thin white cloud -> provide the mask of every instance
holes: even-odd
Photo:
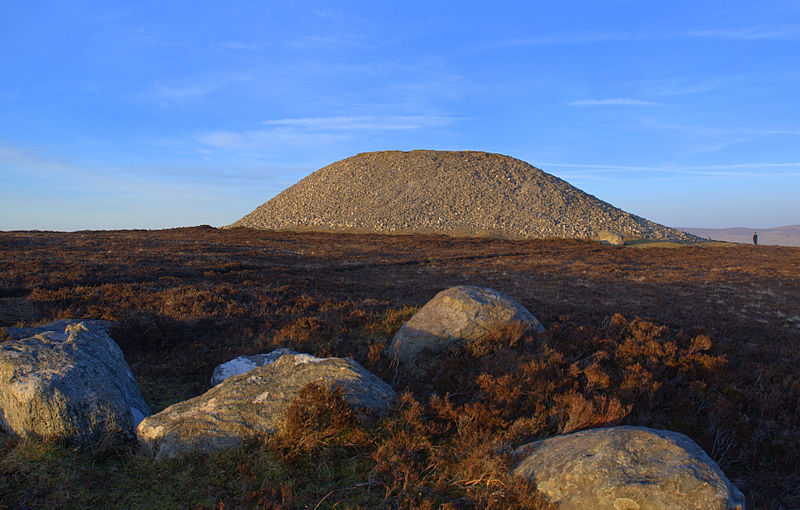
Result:
[[[158,83],[143,94],[146,99],[169,104],[201,99],[213,92],[229,87],[253,81],[252,76],[247,72],[224,72],[220,71],[203,76],[171,83]]]
[[[501,39],[476,44],[476,50],[491,50],[522,47],[572,45],[591,44],[609,42],[636,42],[694,38],[742,40],[795,40],[800,39],[800,25],[786,25],[778,26],[758,25],[760,26],[699,28],[691,30],[662,33],[648,32],[593,32],[565,34],[549,34]]]
[[[748,163],[707,165],[664,165],[646,166],[602,164],[598,165],[570,163],[547,163],[540,165],[544,168],[557,168],[566,170],[559,175],[577,178],[600,180],[628,180],[632,178],[639,180],[668,180],[674,178],[691,176],[702,177],[800,177],[800,162],[767,163],[759,162]],[[614,177],[624,173],[623,177]]]
[[[203,145],[217,149],[232,150],[264,151],[283,150],[289,148],[331,146],[348,140],[347,135],[322,132],[307,132],[286,128],[278,127],[270,129],[234,131],[217,131],[201,135],[196,139]]]
[[[255,43],[251,43],[236,41],[229,41],[220,44],[220,47],[224,49],[235,50],[258,50],[263,48],[265,46],[263,44]]]
[[[371,131],[375,132],[417,130],[448,125],[454,121],[454,117],[435,115],[412,115],[408,116],[386,115],[384,116],[340,116],[289,118],[268,120],[261,123],[266,128],[235,131],[216,131],[200,135],[197,139],[201,144],[218,149],[235,150],[255,150],[284,149],[288,147],[306,147],[333,146],[352,139],[356,132]]]
[[[588,44],[592,43],[622,41],[637,41],[651,37],[644,34],[618,32],[608,32],[604,33],[596,32],[594,33],[584,33],[564,34],[542,35],[503,39],[485,42],[476,47],[480,50],[488,50],[521,47]]]
[[[717,28],[697,30],[685,33],[685,37],[698,38],[730,39],[735,40],[793,40],[800,39],[800,26],[796,25],[785,25],[783,26],[761,26]]]
[[[320,130],[413,130],[450,124],[454,119],[453,117],[434,115],[410,115],[404,116],[394,115],[386,116],[340,116],[320,117],[288,118],[265,121],[261,123],[266,125],[292,127],[301,129]]]
[[[662,105],[663,103],[631,98],[605,98],[603,99],[592,99],[572,101],[567,104],[570,106],[653,106]]]

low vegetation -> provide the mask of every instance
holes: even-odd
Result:
[[[513,241],[438,237],[277,233],[199,228],[156,232],[0,233],[0,327],[38,324],[61,318],[84,317],[118,321],[110,335],[120,344],[153,412],[207,390],[213,367],[236,356],[286,347],[318,356],[350,356],[388,382],[401,394],[395,410],[385,417],[360,418],[349,410],[340,393],[309,384],[291,407],[285,431],[229,450],[154,463],[131,444],[115,445],[101,452],[80,451],[66,445],[24,441],[0,434],[0,507],[241,508],[550,508],[530,483],[508,477],[516,446],[538,439],[598,426],[628,424],[682,431],[702,446],[746,496],[751,508],[795,508],[800,506],[800,406],[800,249],[747,246],[634,250],[572,240]],[[543,322],[547,332],[534,336],[515,326],[492,332],[488,339],[453,348],[414,373],[391,363],[384,350],[401,324],[438,291],[458,283],[493,287],[514,297]]]

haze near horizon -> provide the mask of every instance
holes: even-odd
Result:
[[[532,164],[621,209],[668,226],[765,228],[799,223],[800,174],[800,4],[789,2],[570,2],[548,3],[406,2],[391,4],[367,2],[213,3],[144,1],[8,4],[0,23],[0,66],[0,230],[25,229],[57,230],[171,227],[204,224],[226,226],[317,169],[357,153],[381,150],[477,150],[509,155]]]

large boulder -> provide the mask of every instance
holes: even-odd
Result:
[[[602,230],[593,238],[593,240],[606,244],[614,246],[624,246],[625,242],[623,236],[619,233]]]
[[[219,365],[214,369],[210,383],[212,387],[215,386],[231,376],[238,375],[249,371],[260,366],[264,366],[272,363],[284,354],[298,354],[297,352],[286,348],[280,348],[265,354],[246,355],[235,358]]]
[[[514,475],[530,479],[545,494],[563,510],[581,510],[589,508],[600,510],[664,510],[677,508],[733,510],[744,510],[744,496],[727,478],[715,462],[690,438],[677,432],[630,426],[608,428],[592,429],[531,443],[518,449],[518,453],[527,457],[514,470]]]
[[[390,386],[353,360],[342,358],[318,358],[305,354],[284,354],[273,362],[230,377],[200,396],[173,405],[161,412],[143,420],[137,430],[140,443],[158,459],[173,457],[192,451],[207,451],[235,446],[245,439],[279,432],[285,422],[287,409],[302,387],[312,382],[329,388],[338,387],[343,390],[343,397],[352,407],[379,414],[389,409],[396,395]]]
[[[516,322],[521,323],[533,332],[544,331],[541,323],[526,309],[507,295],[489,288],[475,286],[459,285],[439,292],[403,325],[394,337],[389,349],[390,357],[406,365],[415,365],[424,353],[436,354],[454,344],[480,340],[484,338],[496,329],[511,325]]]
[[[38,328],[7,328],[11,339],[0,346],[0,427],[12,434],[23,437],[37,437],[45,439],[62,439],[84,447],[92,447],[117,438],[134,438],[137,425],[151,413],[120,348],[107,334],[111,322],[88,320],[61,320]]]

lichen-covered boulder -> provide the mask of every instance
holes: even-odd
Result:
[[[716,463],[690,438],[677,432],[630,426],[586,430],[550,438],[520,447],[516,453],[526,458],[513,470],[514,475],[529,479],[562,510],[664,510],[680,508],[689,508],[697,510],[743,510],[745,501],[741,492],[729,481]]]
[[[355,409],[379,414],[388,410],[397,396],[390,386],[353,360],[342,358],[318,358],[305,354],[283,354],[276,361],[227,378],[202,395],[173,405],[141,422],[137,430],[140,443],[158,459],[169,458],[193,451],[207,451],[235,446],[245,439],[279,432],[286,420],[287,409],[302,387],[310,383],[315,383],[329,388],[338,387],[342,389],[344,399]]]
[[[593,239],[594,240],[606,244],[614,246],[624,246],[624,239],[622,235],[618,233],[603,230],[598,233]]]
[[[107,334],[110,321],[72,320],[57,321],[37,328],[7,328],[11,339],[0,346],[0,426],[9,433],[22,437],[65,440],[83,447],[94,447],[114,439],[135,437],[135,428],[150,412],[120,348]]]
[[[526,309],[507,295],[489,288],[475,286],[459,285],[439,292],[403,325],[394,337],[389,349],[389,357],[407,365],[414,365],[425,352],[435,354],[454,344],[480,340],[488,335],[491,331],[517,322],[521,323],[533,332],[544,331],[541,323]]]
[[[210,383],[213,387],[232,376],[237,375],[251,370],[258,367],[267,365],[275,361],[284,354],[298,354],[297,352],[286,348],[280,348],[265,354],[246,355],[235,358],[219,365],[214,369]]]

